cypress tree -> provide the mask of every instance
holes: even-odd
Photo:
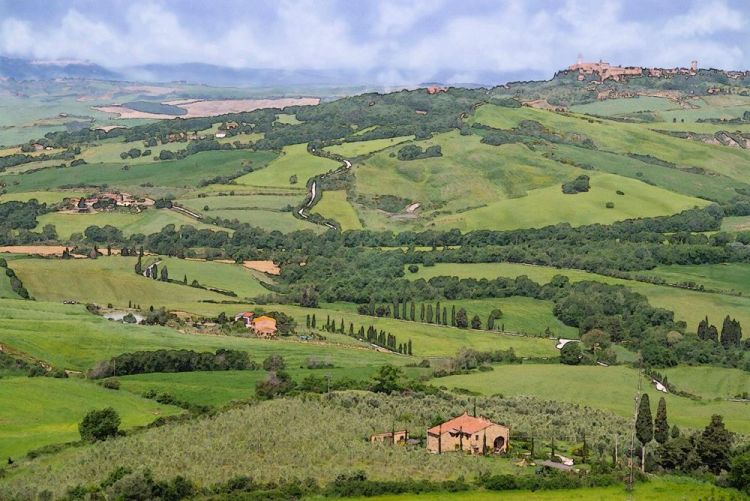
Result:
[[[445,307],[443,307],[442,314],[442,324],[444,325],[448,325],[447,320],[447,308]]]
[[[654,438],[659,444],[663,444],[667,442],[670,430],[667,419],[667,411],[665,397],[661,397],[658,403],[656,415],[654,422]]]
[[[711,341],[717,344],[719,340],[719,336],[717,328],[713,325],[710,325],[707,330],[706,339]]]
[[[306,327],[309,329],[311,326],[311,318],[309,314],[307,314],[306,317]]]
[[[411,321],[415,321],[415,317],[416,309],[415,304],[412,300],[410,307],[410,319]]]
[[[455,317],[456,315],[456,310],[455,305],[452,306],[451,315],[451,326],[455,327],[456,325]]]
[[[349,331],[349,336],[354,336],[354,327],[352,322],[350,322]]]
[[[440,303],[441,302],[437,301],[435,309],[435,323],[440,325],[441,321],[440,317],[441,315],[441,308]]]
[[[402,313],[401,318],[405,320],[407,320],[407,303],[405,300],[402,304]]]
[[[393,303],[393,318],[395,319],[399,319],[399,302],[397,298]]]
[[[345,331],[344,332],[345,327],[343,317],[341,320],[339,332],[343,334]]]
[[[168,270],[166,264],[165,266],[161,271],[161,281],[168,282],[169,280]]]
[[[311,320],[311,326],[313,329],[316,328],[316,319],[315,314],[313,314]]]
[[[433,319],[433,313],[432,304],[428,304],[427,307],[426,319],[427,323],[432,323]]]
[[[720,342],[725,349],[737,348],[740,346],[742,333],[740,323],[734,319],[730,319],[729,315],[727,315],[724,320],[722,328]]]
[[[420,321],[423,322],[425,321],[425,304],[423,303],[421,304],[420,313]]]
[[[493,330],[494,328],[494,316],[491,312],[490,314],[487,321],[487,329],[489,330]]]
[[[143,274],[142,273],[142,264],[140,256],[139,256],[134,268],[135,273],[139,275]]]
[[[648,394],[644,393],[641,397],[638,408],[636,423],[636,436],[642,445],[641,469],[645,472],[645,463],[646,445],[653,439],[654,433],[654,429]]]
[[[183,284],[185,284],[185,286],[188,282],[187,276],[185,275],[184,274],[183,280]]]
[[[706,340],[707,339],[709,323],[707,315],[704,319],[700,321],[698,326],[697,333],[698,338],[702,340]]]
[[[412,343],[411,339],[409,339],[407,345],[407,354],[411,356],[412,354]]]

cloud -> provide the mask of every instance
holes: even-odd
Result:
[[[588,59],[604,59],[614,63],[669,66],[686,65],[695,57],[705,66],[741,68],[750,66],[747,19],[741,8],[745,0],[694,1],[690,4],[653,4],[646,0],[568,0],[564,3],[548,0],[520,0],[451,2],[446,0],[383,0],[373,4],[335,0],[286,0],[248,3],[237,0],[225,0],[224,10],[196,0],[186,3],[126,2],[86,3],[57,4],[48,22],[29,15],[35,8],[14,11],[12,5],[0,26],[0,54],[46,59],[63,58],[85,59],[115,68],[142,64],[200,62],[238,67],[290,69],[343,69],[370,72],[377,79],[417,78],[424,81],[437,74],[466,78],[487,73],[550,74],[572,62],[580,51]]]

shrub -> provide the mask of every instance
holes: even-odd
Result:
[[[277,371],[285,369],[286,365],[284,358],[282,356],[274,354],[266,358],[263,362],[263,369],[267,371]]]
[[[120,384],[119,380],[115,379],[106,379],[102,384],[103,387],[109,389],[115,390],[119,390],[120,388]]]
[[[580,345],[578,342],[572,342],[572,341],[565,344],[560,351],[560,362],[567,365],[576,365],[580,364],[582,356]]]
[[[584,192],[588,192],[590,189],[590,180],[589,176],[585,175],[579,175],[575,180],[562,184],[562,192],[565,194],[574,194]]]
[[[417,273],[419,269],[418,265],[414,264],[412,264],[408,266],[408,271],[412,273]]]
[[[611,209],[615,206],[613,202],[606,202],[605,207],[609,209]]]
[[[91,411],[87,414],[79,425],[79,431],[80,435],[83,440],[93,442],[105,439],[117,435],[119,431],[119,427],[121,420],[118,414],[111,406],[104,409]]]

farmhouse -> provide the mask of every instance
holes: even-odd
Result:
[[[250,328],[252,323],[252,320],[254,316],[254,312],[241,312],[236,315],[235,314],[234,321],[237,322],[242,321],[245,325],[246,327]]]
[[[370,442],[373,443],[381,442],[388,443],[406,443],[408,440],[408,430],[402,430],[398,431],[394,431],[370,435]]]
[[[260,316],[251,321],[250,329],[254,331],[257,336],[262,337],[272,337],[276,335],[277,329],[276,321],[274,318],[267,316]]]
[[[480,454],[488,452],[502,453],[507,451],[509,436],[509,428],[481,417],[474,417],[465,412],[464,414],[427,430],[427,448],[429,452],[438,453],[463,450],[475,454]]]

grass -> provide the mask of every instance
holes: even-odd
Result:
[[[633,98],[608,99],[585,104],[572,106],[571,110],[577,113],[604,116],[614,116],[625,115],[640,111],[663,111],[680,109],[680,105],[674,101],[666,98],[643,96],[637,96]]]
[[[9,187],[9,191],[15,192],[44,190],[74,183],[94,184],[98,185],[105,184],[127,190],[144,184],[164,188],[192,188],[198,185],[201,181],[215,177],[236,174],[248,160],[255,168],[260,168],[268,164],[275,157],[275,153],[268,151],[253,152],[246,150],[239,151],[214,151],[204,152],[189,156],[181,160],[147,163],[129,166],[125,171],[122,166],[130,163],[124,161],[108,164],[85,165],[60,169],[48,169],[21,175],[0,177]]]
[[[320,200],[314,207],[313,212],[318,213],[327,218],[335,220],[340,226],[342,231],[362,229],[362,225],[355,210],[347,199],[347,193],[343,190],[335,191],[324,191]]]
[[[158,417],[178,414],[180,409],[140,398],[130,393],[107,390],[90,382],[75,378],[65,379],[45,378],[12,377],[3,379],[0,385],[0,401],[12,404],[0,406],[0,421],[3,425],[0,429],[0,456],[17,458],[28,451],[50,444],[79,440],[77,425],[88,411],[112,406],[118,412],[122,420],[121,427],[125,429],[148,424]]]
[[[281,113],[278,114],[275,122],[274,123],[290,125],[297,125],[303,123],[293,114]]]
[[[693,479],[670,476],[650,478],[648,482],[637,483],[632,492],[627,492],[623,486],[618,486],[536,491],[503,491],[499,492],[485,491],[392,495],[375,496],[363,498],[348,498],[353,501],[477,501],[516,500],[520,501],[531,500],[563,501],[578,499],[584,501],[618,500],[627,501],[683,501],[689,499],[713,499],[720,500],[739,499],[741,495],[736,490],[717,487],[713,484]]]
[[[722,231],[750,231],[750,216],[730,216],[732,217],[727,217],[722,220],[722,225],[721,227]]]
[[[670,283],[694,282],[710,289],[725,291],[731,291],[745,295],[750,295],[750,264],[742,263],[724,263],[720,264],[659,266],[653,270],[648,270],[648,274],[657,276],[665,279]]]
[[[338,162],[325,158],[314,156],[308,153],[306,144],[297,144],[284,147],[280,157],[269,163],[266,168],[260,169],[236,179],[236,183],[241,185],[282,187],[287,188],[291,186],[304,187],[308,179],[315,176],[339,168]],[[297,184],[289,183],[292,175],[297,175]]]
[[[144,308],[164,306],[171,309],[190,310],[191,305],[203,300],[223,301],[231,298],[220,294],[183,285],[151,280],[134,273],[136,258],[114,256],[95,259],[68,260],[46,259],[27,259],[15,261],[13,265],[16,272],[32,295],[36,298],[45,301],[60,301],[73,298],[80,302],[105,305],[111,303],[118,307],[127,307],[130,301],[139,304]],[[193,261],[159,257],[166,264],[172,279],[181,281],[186,274],[189,283],[196,279],[202,285],[235,291],[239,298],[252,297],[268,292],[250,272],[241,266],[220,263]],[[144,261],[145,266],[155,261],[157,257],[149,256]]]
[[[83,150],[80,157],[90,164],[101,163],[120,163],[130,165],[135,165],[158,162],[158,156],[162,150],[177,152],[178,150],[185,149],[188,143],[172,142],[174,143],[160,144],[152,147],[144,146],[143,141],[128,142],[106,140],[101,143]],[[147,156],[142,156],[134,158],[121,159],[120,154],[134,148],[144,151],[151,150],[151,154]],[[153,159],[157,156],[157,160]]]
[[[435,225],[445,228],[456,228],[467,231],[488,228],[503,230],[526,228],[538,228],[563,222],[567,222],[574,226],[594,224],[607,224],[626,219],[674,214],[693,207],[708,205],[706,201],[678,194],[631,179],[604,173],[590,173],[591,188],[589,192],[572,195],[563,194],[557,185],[530,191],[526,197],[498,201],[481,208],[459,213],[436,217]],[[616,190],[624,191],[626,196],[617,196]],[[614,203],[614,209],[604,207],[609,202]]]
[[[18,299],[19,297],[12,289],[11,285],[11,281],[9,277],[5,273],[5,269],[0,272],[0,298],[5,298]],[[0,256],[6,259],[10,256],[0,255]]]
[[[32,199],[36,199],[39,203],[54,204],[61,202],[66,198],[72,198],[84,196],[85,193],[78,191],[35,191],[32,192],[8,193],[0,196],[0,203],[3,203],[11,201],[27,202]]]
[[[232,221],[236,220],[242,223],[247,223],[253,226],[256,226],[268,231],[276,230],[283,232],[310,230],[317,232],[322,232],[325,227],[295,218],[292,212],[282,212],[257,209],[245,209],[241,210],[213,210],[205,214],[211,217],[216,217]]]
[[[213,196],[209,196],[198,198],[189,198],[178,200],[178,203],[192,210],[200,212],[204,212],[204,207],[208,206],[210,210],[242,210],[249,209],[280,210],[288,206],[295,207],[301,200],[303,196],[297,195],[269,195],[260,194],[256,195]],[[212,214],[208,213],[206,215],[210,216]]]
[[[380,150],[414,139],[414,136],[401,136],[397,137],[371,140],[366,141],[346,142],[339,145],[335,145],[324,148],[328,152],[346,157],[355,157],[367,155]]]
[[[86,228],[93,225],[101,227],[109,225],[119,228],[127,236],[138,233],[147,235],[161,231],[165,226],[172,224],[178,228],[184,225],[189,225],[199,229],[209,229],[230,232],[230,230],[201,222],[181,213],[167,209],[155,209],[151,208],[138,213],[122,210],[82,214],[70,212],[52,212],[38,217],[37,231],[48,224],[54,225],[60,238],[67,240],[74,233],[83,233]]]
[[[743,324],[750,325],[750,298],[722,294],[698,292],[628,280],[619,279],[578,270],[510,263],[443,263],[430,267],[421,266],[416,274],[406,273],[407,277],[428,279],[434,276],[456,276],[460,278],[475,278],[514,277],[526,275],[532,280],[542,284],[548,283],[554,275],[564,275],[575,281],[591,280],[606,283],[623,285],[646,296],[652,305],[674,311],[676,320],[687,321],[688,331],[695,332],[699,321],[708,314],[714,323],[720,323],[723,318],[727,314],[738,319]]]
[[[353,367],[376,366],[388,363],[399,365],[407,363],[410,358],[349,346],[328,344],[320,342],[303,342],[292,339],[265,340],[204,334],[185,334],[169,328],[124,325],[88,313],[83,306],[7,299],[0,301],[0,314],[4,319],[0,326],[0,343],[38,359],[46,361],[55,367],[83,371],[88,370],[98,362],[126,352],[166,349],[189,349],[197,351],[214,351],[220,348],[249,351],[254,360],[261,361],[270,354],[279,354],[285,357],[290,365],[299,366],[309,357],[324,358],[339,367]],[[224,307],[224,311],[233,312],[243,306],[214,305]]]
[[[625,417],[633,416],[633,396],[638,392],[639,371],[622,366],[601,367],[597,366],[568,366],[560,364],[495,365],[493,371],[445,377],[432,380],[433,384],[450,388],[464,388],[487,395],[500,394],[508,396],[528,395],[544,399],[580,404],[612,412]],[[742,433],[750,433],[750,422],[746,418],[748,408],[746,404],[735,402],[708,400],[697,401],[658,392],[645,377],[642,382],[642,391],[649,393],[654,411],[659,397],[664,396],[667,402],[667,409],[670,422],[679,426],[697,429],[706,427],[712,414],[721,414],[730,430]],[[674,381],[680,388],[680,381]]]
[[[701,167],[710,172],[721,174],[739,181],[746,180],[745,166],[750,159],[750,151],[706,144],[700,142],[675,138],[650,130],[651,124],[630,124],[604,120],[593,119],[585,115],[563,114],[526,107],[518,108],[506,108],[493,105],[483,105],[478,108],[473,116],[469,119],[469,123],[481,123],[495,128],[504,129],[515,127],[523,120],[536,120],[554,131],[583,134],[591,139],[600,150],[605,150],[621,154],[633,153],[648,154],[681,166]]]
[[[694,367],[678,367],[660,370],[668,377],[669,381],[680,389],[707,399],[722,398],[720,399],[732,398],[745,392],[750,392],[750,373],[739,369],[701,366]]]

